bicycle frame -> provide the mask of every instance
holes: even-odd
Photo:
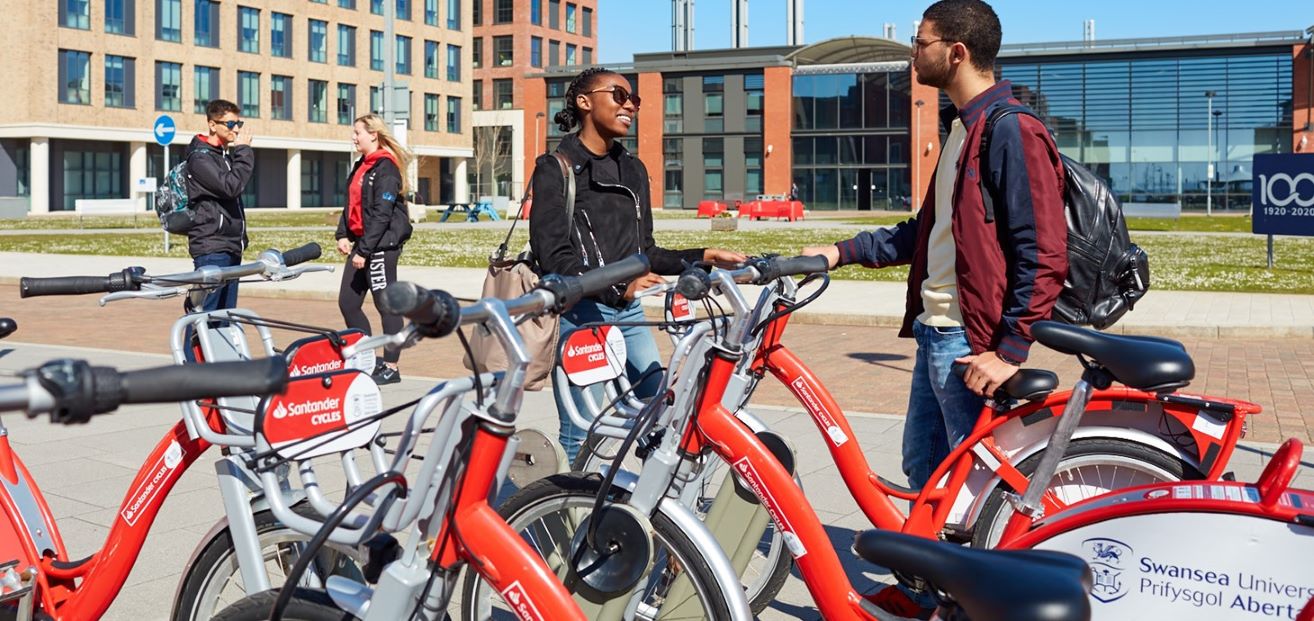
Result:
[[[1167,483],[1131,488],[1082,502],[1039,522],[1035,529],[1005,543],[1004,548],[1070,551],[1088,562],[1093,571],[1092,618],[1160,618],[1233,619],[1239,613],[1292,618],[1314,597],[1314,587],[1308,586],[1308,560],[1314,553],[1314,492],[1288,488],[1302,459],[1300,442],[1290,439],[1274,456],[1255,484],[1224,481]]]

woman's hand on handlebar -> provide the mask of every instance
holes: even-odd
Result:
[[[352,244],[350,240],[346,238],[337,239],[337,249],[340,254],[346,256],[352,251]]]
[[[623,298],[627,301],[631,301],[635,299],[636,293],[652,287],[662,285],[666,282],[663,277],[652,272],[650,272],[630,282],[625,291]]]
[[[704,252],[703,260],[714,264],[718,267],[727,268],[732,268],[738,266],[747,260],[747,256],[742,253],[730,250],[715,248],[707,248]]]
[[[800,252],[800,256],[825,256],[828,261],[828,267],[833,270],[837,265],[840,258],[838,246],[832,244],[830,245],[805,247]]]

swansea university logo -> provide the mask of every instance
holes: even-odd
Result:
[[[1082,542],[1083,557],[1092,571],[1093,581],[1091,596],[1104,603],[1109,603],[1117,600],[1126,595],[1127,591],[1122,574],[1131,561],[1133,552],[1131,547],[1117,540],[1106,538],[1091,538]]]

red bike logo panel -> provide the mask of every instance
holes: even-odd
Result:
[[[356,370],[299,377],[292,380],[283,394],[270,397],[256,427],[273,449],[286,458],[305,459],[364,446],[375,437],[381,425],[381,420],[368,420],[383,410],[380,390],[369,376]]]
[[[620,328],[613,326],[601,326],[595,328],[578,330],[572,333],[562,347],[561,364],[571,382],[578,386],[585,386],[614,379],[620,376],[624,371],[627,353],[625,342]]]
[[[335,345],[333,341],[323,335],[298,341],[288,348],[289,354],[289,375],[293,377],[336,371],[344,369],[356,369],[368,373],[373,371],[376,356],[374,350],[363,350],[345,361],[341,354],[341,348]],[[358,330],[349,330],[338,335],[341,339],[341,347],[353,345],[362,340],[365,335]]]

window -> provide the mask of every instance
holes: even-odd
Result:
[[[382,97],[379,88],[372,86],[370,89],[370,112],[377,114],[381,114],[383,106],[382,103]]]
[[[157,27],[156,32],[156,39],[164,41],[181,42],[181,0],[156,0]]]
[[[481,68],[482,64],[483,42],[483,37],[475,37],[472,41],[472,67],[476,69]]]
[[[410,0],[396,0],[396,18],[409,21],[411,20],[411,4]]]
[[[541,37],[531,37],[530,56],[530,63],[532,67],[543,67],[542,46],[543,41]]]
[[[447,80],[459,82],[461,78],[460,66],[461,62],[461,47],[449,44],[447,47]]]
[[[572,3],[566,3],[566,31],[572,33],[576,33],[576,5]]]
[[[663,155],[666,168],[683,168],[682,155],[682,147],[683,139],[679,138],[663,138]]]
[[[724,138],[703,138],[703,146],[704,168],[721,168],[724,164]]]
[[[724,199],[723,180],[723,172],[720,170],[706,170],[704,173],[704,199],[719,200]]]
[[[340,66],[355,66],[355,50],[356,28],[352,26],[338,24],[338,30],[337,61]]]
[[[385,11],[384,8],[385,7],[384,0],[370,0],[370,13],[377,15],[383,15]]]
[[[482,7],[484,0],[473,0],[472,9],[472,23],[474,26],[478,26],[482,25]]]
[[[763,146],[761,137],[750,137],[743,138],[743,151],[746,169],[744,195],[749,196],[754,196],[762,193]]]
[[[560,64],[560,43],[556,41],[549,41],[549,53],[548,66],[556,66]]]
[[[411,58],[412,38],[407,36],[396,35],[396,66],[395,71],[399,74],[407,75],[411,74]]]
[[[238,71],[238,105],[241,110],[241,115],[250,118],[257,118],[260,114],[260,73]]]
[[[548,12],[549,18],[548,20],[549,28],[554,29],[560,29],[560,0],[548,0]]]
[[[311,19],[309,22],[309,28],[310,34],[308,54],[310,62],[327,63],[327,28],[328,24],[324,21]]]
[[[592,37],[592,30],[593,10],[585,6],[582,10],[582,35],[585,37]]]
[[[667,208],[682,208],[683,194],[683,170],[665,170],[665,185],[663,206]]]
[[[134,0],[105,0],[105,30],[109,33],[130,35],[134,34]]]
[[[669,133],[683,133],[683,124],[684,110],[682,93],[673,93],[669,92],[664,95],[664,132]],[[667,82],[678,82],[679,78],[671,80],[667,80]]]
[[[705,126],[704,131],[710,133],[718,133],[724,130],[724,76],[704,76],[703,81]]]
[[[383,71],[384,65],[383,33],[379,31],[370,30],[370,69],[378,71]]]
[[[461,27],[461,4],[460,0],[447,0],[447,29],[454,30],[460,31]]]
[[[483,106],[482,80],[473,80],[472,89],[472,97],[473,95],[472,103],[475,110],[483,109]]]
[[[566,66],[572,66],[576,64],[576,53],[577,47],[573,44],[567,44],[565,48],[566,49],[565,62]]]
[[[219,43],[220,15],[219,16],[220,3],[213,0],[197,0],[194,9],[194,31],[195,45],[203,47],[218,47]]]
[[[514,16],[514,0],[494,0],[494,24],[503,24],[513,22]]]
[[[215,67],[199,66],[194,67],[194,113],[203,114],[208,102],[219,97],[219,69]]]
[[[239,37],[238,48],[240,52],[259,53],[259,9],[244,7],[238,7],[239,19]]]
[[[338,0],[338,5],[340,8],[344,8],[352,10],[356,10],[356,0]]]
[[[275,75],[271,79],[270,95],[271,99],[271,118],[278,120],[291,120],[292,92],[292,77]]]
[[[118,198],[124,196],[123,181],[125,177],[121,149],[116,145],[107,145],[90,147],[85,150],[68,150],[63,152],[62,173],[64,184],[64,210],[73,210],[78,199]]]
[[[271,34],[270,47],[271,55],[277,57],[292,58],[292,15],[280,13],[271,13]],[[309,20],[311,32],[309,40],[311,44],[311,59],[313,62],[314,41],[314,28],[316,20]],[[323,28],[325,22],[319,22]]]
[[[749,74],[744,76],[744,83],[746,103],[745,131],[761,131],[762,127],[764,96],[764,77],[760,74]]]
[[[424,130],[434,132],[439,131],[439,96],[435,94],[424,94]]]
[[[309,108],[309,121],[315,123],[327,123],[328,95],[328,82],[324,81],[311,79],[309,82],[309,92],[308,96]]]
[[[447,131],[450,133],[460,133],[461,129],[461,98],[457,97],[447,96]]]
[[[542,0],[530,0],[530,20],[533,25],[542,26]]]
[[[424,0],[423,19],[425,25],[434,26],[438,26],[438,0]]]
[[[181,111],[181,64],[169,62],[156,62],[156,109],[164,111]]]
[[[499,36],[493,38],[494,46],[495,61],[494,66],[511,66],[513,63],[514,37],[510,36]]]
[[[301,159],[301,201],[303,207],[318,207],[322,201],[321,191],[322,167],[322,161],[317,157],[306,154]]]
[[[15,160],[17,183],[17,196],[30,196],[29,182],[30,170],[30,148],[25,146],[21,146],[16,149]]]
[[[60,25],[66,27],[86,30],[90,30],[90,0],[59,0]]]
[[[494,109],[509,109],[513,108],[513,92],[514,85],[512,79],[495,79],[493,82]]]
[[[582,64],[587,65],[593,65],[593,52],[592,48],[586,47],[583,49]]]
[[[134,107],[133,94],[133,67],[134,59],[118,56],[106,55],[105,60],[105,103],[106,107],[129,108]]]
[[[438,79],[439,51],[439,43],[432,41],[425,41],[424,52],[424,77]]]
[[[352,125],[355,115],[356,87],[354,84],[338,83],[337,106],[337,122],[342,125]]]

